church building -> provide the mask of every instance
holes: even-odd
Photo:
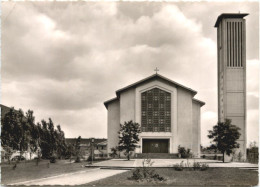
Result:
[[[199,157],[200,155],[201,129],[200,121],[201,112],[201,108],[205,103],[193,97],[198,93],[194,90],[169,79],[156,73],[153,75],[132,84],[116,91],[116,97],[103,103],[107,109],[107,132],[108,141],[107,148],[109,153],[111,152],[111,148],[118,146],[118,132],[120,128],[120,124],[131,120],[140,124],[141,128],[141,132],[139,135],[140,140],[134,153],[167,153],[174,154],[178,153],[178,146],[179,146],[191,149],[194,156]]]

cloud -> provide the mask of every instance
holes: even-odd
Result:
[[[83,137],[95,136],[106,137],[106,110],[102,102],[115,96],[115,91],[152,74],[155,67],[160,69],[159,73],[173,80],[198,91],[197,98],[207,102],[202,111],[202,124],[203,142],[207,142],[206,133],[216,123],[217,117],[217,64],[216,29],[212,27],[221,9],[225,4],[208,5],[204,3],[152,3],[144,2],[140,3],[124,2],[24,2],[17,3],[5,2],[2,7],[4,20],[2,25],[2,103],[11,106],[25,109],[34,109],[37,119],[52,117],[55,122],[60,124],[68,137],[75,137],[79,135]],[[257,58],[255,54],[248,61],[248,109],[256,109],[255,103],[258,98],[258,83]],[[256,32],[250,28],[256,21],[254,4],[244,3],[245,10],[253,11],[251,16],[248,20],[248,33]],[[240,3],[232,3],[234,8],[241,7]],[[251,49],[255,44],[248,43],[247,48]],[[194,7],[202,13],[194,13]],[[254,121],[256,117],[251,115],[249,119]],[[208,17],[212,11],[214,16]]]

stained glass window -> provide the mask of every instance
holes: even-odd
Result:
[[[171,130],[171,94],[158,88],[154,88],[154,89],[149,90],[141,94],[141,104],[142,116],[141,121],[142,131],[145,132],[170,132]]]

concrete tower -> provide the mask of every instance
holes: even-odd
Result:
[[[246,91],[246,25],[244,17],[248,15],[248,14],[237,13],[237,14],[224,13],[219,16],[214,26],[217,28],[217,41],[218,63],[218,118],[219,122],[222,122],[226,119],[231,119],[233,124],[239,127],[241,135],[239,141],[240,147],[237,151],[237,153],[241,152],[243,157],[246,158]]]

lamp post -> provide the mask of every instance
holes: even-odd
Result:
[[[94,151],[93,147],[94,149],[94,138],[91,138],[91,155],[92,161],[91,159],[91,164],[93,164]]]

